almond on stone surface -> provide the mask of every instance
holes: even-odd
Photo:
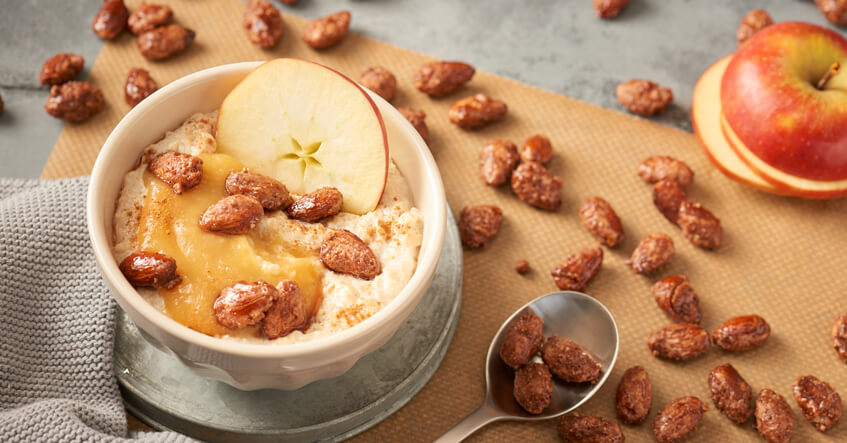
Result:
[[[618,101],[628,110],[633,113],[644,116],[651,116],[662,113],[673,100],[673,93],[669,88],[663,87],[654,82],[648,80],[634,79],[619,84],[616,91]]]
[[[78,75],[82,72],[84,65],[84,59],[81,55],[70,53],[59,53],[46,60],[42,66],[39,76],[39,82],[43,85],[49,85],[49,86],[61,84],[74,79]]]
[[[329,269],[337,273],[350,275],[365,280],[372,280],[382,272],[382,267],[375,255],[368,245],[357,236],[349,231],[344,230],[333,232],[322,244],[320,250],[320,260]]]
[[[739,46],[744,43],[756,33],[768,26],[774,23],[770,15],[767,11],[760,9],[753,9],[746,15],[742,19],[736,32],[736,36]]]
[[[45,107],[45,111],[52,116],[70,122],[78,123],[83,121],[96,114],[102,110],[105,104],[104,97],[100,89],[94,87],[87,82],[81,81],[71,81],[58,85],[52,86]]]
[[[315,49],[325,49],[338,44],[346,35],[350,26],[351,16],[350,12],[346,11],[339,11],[324,17],[321,17],[310,22],[304,27],[302,35],[302,40],[311,47]]]

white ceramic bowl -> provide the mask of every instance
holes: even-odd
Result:
[[[390,154],[409,184],[414,196],[414,203],[424,214],[424,232],[417,267],[410,281],[393,300],[374,315],[354,327],[330,336],[306,342],[280,346],[240,343],[221,340],[187,328],[168,317],[146,302],[120,273],[111,249],[113,211],[124,174],[133,168],[144,148],[178,126],[193,113],[216,110],[227,94],[250,72],[263,62],[245,62],[225,65],[199,71],[168,84],[140,103],[119,122],[100,151],[92,173],[87,201],[87,217],[90,238],[97,263],[111,294],[151,343],[173,354],[199,375],[219,380],[243,390],[270,388],[292,390],[317,380],[339,376],[352,367],[360,357],[384,345],[414,309],[430,284],[444,240],[446,223],[446,200],[439,172],[428,148],[416,131],[395,108],[374,94],[370,94],[382,114],[388,134]]]

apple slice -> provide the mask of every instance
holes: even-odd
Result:
[[[722,76],[732,56],[727,56],[717,62],[707,69],[696,84],[692,101],[692,121],[694,130],[708,158],[718,169],[730,178],[741,183],[766,192],[785,195],[790,194],[787,190],[779,188],[760,177],[743,162],[725,139],[720,126],[721,113],[720,88]]]
[[[729,146],[733,149],[738,158],[762,178],[778,188],[786,188],[791,189],[790,194],[812,199],[825,199],[839,197],[847,195],[847,180],[833,181],[818,181],[791,175],[777,169],[761,160],[746,147],[727,122],[725,116],[721,113],[720,120],[722,133]]]
[[[328,67],[302,60],[282,58],[264,63],[242,80],[228,95],[221,106],[218,119],[217,138],[217,152],[230,155],[251,169],[279,180],[293,193],[307,193],[324,186],[336,187],[344,196],[343,211],[362,214],[372,211],[381,199],[386,183],[389,158],[386,131],[380,112],[367,93],[349,78]]]

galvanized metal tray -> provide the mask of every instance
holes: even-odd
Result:
[[[459,317],[462,277],[462,250],[454,218],[449,214],[445,244],[430,288],[411,315],[386,345],[361,359],[350,371],[336,378],[313,383],[296,391],[263,390],[250,392],[240,391],[223,383],[196,376],[173,357],[150,345],[127,316],[119,312],[113,358],[115,370],[127,410],[155,429],[176,431],[199,439],[213,442],[316,441],[341,441],[372,427],[405,405],[427,382],[438,368],[452,339]]]

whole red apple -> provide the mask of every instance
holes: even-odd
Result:
[[[741,143],[730,143],[753,169],[767,176],[777,176],[780,182],[791,182],[795,178],[804,183],[813,182],[827,188],[825,182],[839,182],[836,188],[843,189],[843,181],[847,179],[847,72],[834,75],[819,89],[818,84],[835,62],[847,66],[847,40],[838,33],[817,25],[798,22],[783,22],[768,27],[757,33],[741,47],[729,63],[722,78],[720,92],[721,109],[726,123]]]

